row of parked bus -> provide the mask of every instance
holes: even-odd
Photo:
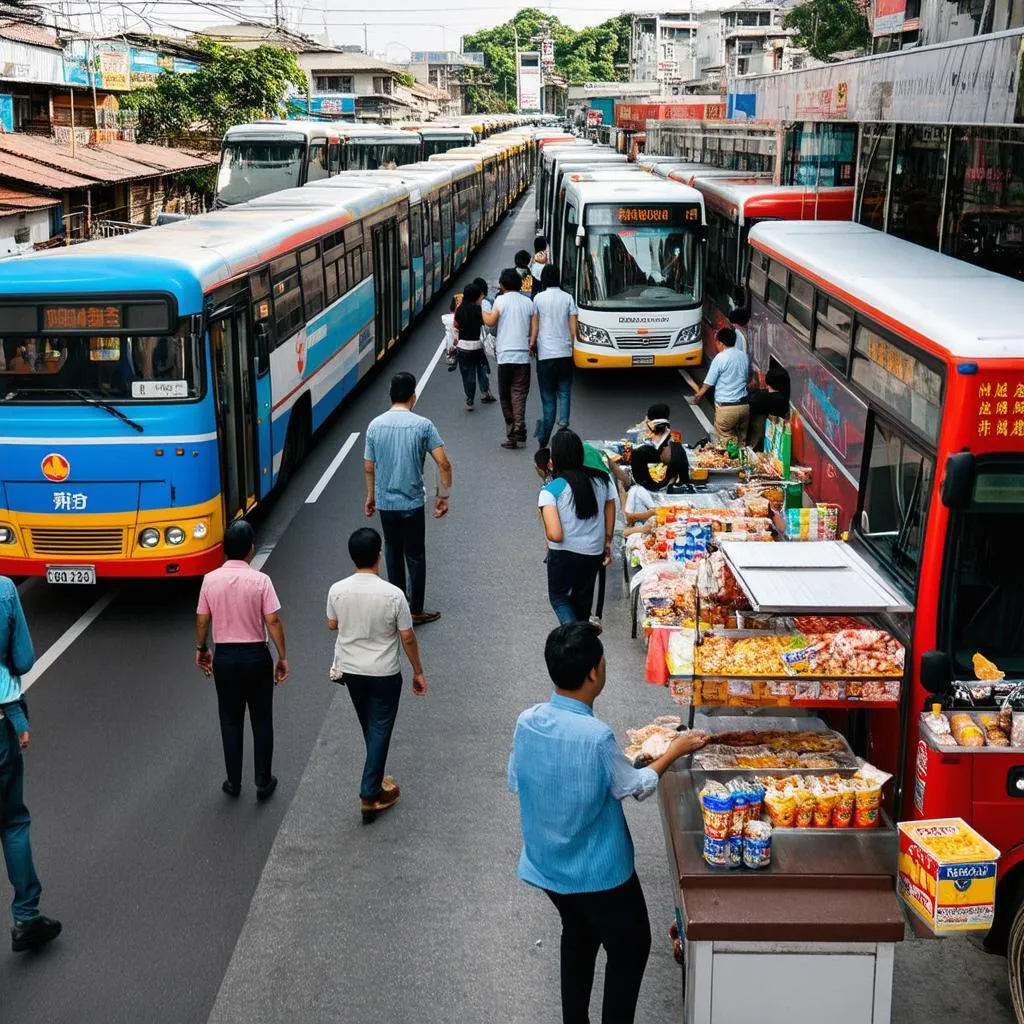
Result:
[[[269,193],[300,186],[350,170],[366,171],[411,164],[454,149],[472,146],[501,132],[531,126],[533,118],[517,115],[459,117],[450,121],[386,126],[360,123],[302,120],[262,121],[232,126],[223,137],[215,199],[216,207],[231,206]]]
[[[316,430],[446,286],[532,181],[538,132],[531,127],[499,133],[476,144],[390,170],[347,171],[170,225],[11,261],[0,276],[0,518],[0,574],[45,576],[52,582],[91,582],[99,576],[166,576],[204,573],[219,563],[224,525],[251,509],[300,464]]]

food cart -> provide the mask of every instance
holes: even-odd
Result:
[[[883,626],[888,615],[909,613],[911,607],[850,546],[840,542],[759,544],[722,538],[720,554],[750,607],[743,621],[759,628],[705,630],[699,608],[695,630],[678,632],[683,648],[692,637],[690,663],[675,644],[671,684],[676,700],[687,705],[691,725],[713,732],[713,742],[686,767],[666,774],[659,792],[667,851],[677,885],[676,908],[680,935],[685,935],[684,1017],[685,1024],[728,1024],[751,1015],[751,993],[757,993],[757,1019],[790,1024],[828,1020],[845,1024],[884,1024],[889,1021],[895,944],[903,939],[905,920],[896,896],[897,831],[876,790],[859,789],[850,819],[835,817],[844,798],[833,793],[869,784],[856,777],[867,770],[840,732],[831,730],[820,714],[830,714],[847,727],[864,711],[900,716],[904,649]],[[773,831],[770,867],[754,870],[708,864],[702,796],[710,780],[752,776],[770,786],[765,801],[791,783],[822,794],[802,826],[799,816]],[[738,747],[723,747],[718,740],[725,734]],[[896,806],[897,795],[889,792],[886,804]]]

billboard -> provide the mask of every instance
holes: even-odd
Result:
[[[876,37],[900,32],[905,24],[907,0],[874,0],[874,10],[873,35]]]
[[[555,65],[555,48],[553,39],[542,39],[540,51],[541,59],[541,63],[547,67]]]
[[[519,64],[517,80],[517,95],[519,111],[524,113],[541,112],[541,77],[540,56],[538,52],[532,51],[519,53]]]
[[[96,88],[113,91],[125,91],[154,84],[158,76],[165,73],[188,73],[198,71],[200,66],[197,62],[118,42],[79,40],[68,43],[63,52],[64,83],[86,86],[95,84]]]

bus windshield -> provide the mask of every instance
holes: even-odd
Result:
[[[946,615],[945,644],[950,653],[957,678],[973,679],[972,656],[980,652],[1013,677],[1024,677],[1024,546],[1011,541],[1024,529],[1024,469],[1017,465],[980,470],[975,482],[973,500],[965,511],[955,515],[946,551],[947,569],[941,606]]]
[[[305,146],[303,141],[272,139],[225,141],[222,152],[217,187],[217,200],[219,204],[232,205],[288,188],[296,187],[302,184],[301,175]]]
[[[702,254],[699,234],[691,227],[669,223],[600,223],[601,218],[588,209],[580,299],[580,305],[597,310],[657,309],[661,310],[694,307],[702,301]],[[613,217],[622,211],[612,207]]]
[[[187,319],[182,319],[177,332],[169,336],[104,337],[100,336],[0,337],[0,402],[57,402],[85,398],[117,402],[178,401],[198,398],[201,388],[200,360],[194,340],[190,337]]]
[[[408,142],[361,141],[354,138],[348,141],[345,146],[345,168],[349,170],[371,170],[393,168],[414,162],[418,159],[420,144],[419,139],[412,139]]]

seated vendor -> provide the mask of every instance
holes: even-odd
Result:
[[[642,521],[651,516],[657,504],[656,496],[659,492],[684,493],[688,491],[690,482],[688,460],[682,445],[672,441],[666,441],[658,449],[653,445],[643,445],[633,450],[631,464],[634,483],[627,495],[624,512],[627,525]]]
[[[786,369],[774,364],[767,371],[764,378],[765,388],[749,391],[750,418],[748,432],[748,443],[756,452],[762,448],[765,435],[765,425],[767,417],[772,415],[787,419],[790,412],[790,378]]]

